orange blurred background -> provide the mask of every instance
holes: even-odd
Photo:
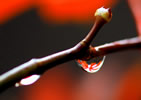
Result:
[[[139,31],[139,27],[138,20],[141,17],[136,17],[138,15],[130,11],[134,11],[135,4],[132,3],[139,0],[129,0],[127,3],[127,0],[3,0],[0,4],[0,44],[1,48],[0,59],[0,72],[1,74],[12,68],[25,62],[32,58],[36,58],[41,57],[66,49],[71,47],[78,43],[89,31],[93,23],[94,19],[93,15],[96,9],[102,6],[110,7],[112,8],[113,16],[111,22],[104,26],[94,40],[92,45],[99,45],[117,40],[128,38],[132,37],[137,36],[137,31]],[[141,67],[140,69],[141,52],[137,50],[130,50],[132,51],[127,51],[115,53],[108,55],[107,56],[104,64],[100,71],[94,74],[90,74],[85,72],[77,65],[75,61],[71,61],[61,65],[59,65],[49,70],[34,84],[29,86],[25,86],[17,88],[11,88],[6,91],[0,95],[0,100],[55,100],[110,100],[141,100]],[[134,18],[136,19],[134,22]]]
[[[115,4],[116,0],[80,0],[2,0],[0,4],[0,23],[3,23],[28,10],[34,8],[36,8],[41,17],[46,20],[48,19],[49,21],[57,23],[56,22],[62,23],[67,22],[73,21],[80,22],[82,22],[81,23],[85,21],[92,20],[93,18],[93,14],[96,9],[102,6],[109,7],[110,7]]]

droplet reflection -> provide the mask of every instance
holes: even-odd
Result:
[[[80,60],[78,58],[77,62],[82,68],[83,69],[87,72],[90,73],[94,73],[98,71],[99,71],[103,64],[106,56],[101,57],[95,58],[92,62],[91,61],[89,65],[87,62],[88,61]]]

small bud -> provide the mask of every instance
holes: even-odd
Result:
[[[111,20],[112,16],[111,9],[109,8],[105,9],[107,8],[102,7],[98,9],[97,9],[95,13],[95,16],[100,16],[108,22]]]

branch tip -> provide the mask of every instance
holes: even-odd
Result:
[[[109,8],[105,9],[107,8],[102,7],[98,9],[97,9],[95,13],[95,16],[100,16],[105,20],[107,21],[105,22],[109,22],[111,20],[112,16],[111,9]]]

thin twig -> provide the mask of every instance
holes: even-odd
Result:
[[[132,37],[134,38],[125,39],[109,43],[106,43],[106,44],[94,47],[90,46],[89,50],[86,57],[82,59],[88,60],[98,56],[108,55],[107,54],[116,52],[130,49],[136,49],[141,48],[141,37]]]
[[[141,38],[136,37],[136,38],[129,39],[111,43],[100,46],[94,48],[90,46],[90,44],[93,39],[96,35],[97,33],[100,29],[107,21],[102,17],[98,15],[96,18],[94,25],[91,30],[85,38],[79,43],[75,46],[71,48],[45,57],[36,59],[32,59],[29,61],[19,66],[18,66],[11,70],[1,75],[0,76],[0,92],[2,92],[10,87],[14,86],[16,82],[18,82],[22,79],[28,76],[35,74],[42,74],[49,69],[57,65],[71,60],[78,59],[83,59],[87,60],[87,58],[91,58],[90,59],[97,56],[105,55],[112,52],[120,51],[124,49],[140,48],[141,46]],[[109,17],[108,15],[107,19]]]
[[[81,57],[85,56],[85,54],[89,48],[89,46],[92,40],[96,35],[97,33],[100,29],[106,22],[104,18],[103,17],[98,15],[99,16],[96,16],[95,22],[91,30],[88,34],[82,41],[72,48],[71,48],[67,50],[61,51],[61,52],[50,55],[49,56],[38,59],[32,59],[29,61],[19,66],[18,66],[11,70],[5,73],[0,76],[0,92],[2,92],[8,88],[15,85],[15,83],[20,81],[22,79],[28,76],[35,74],[42,74],[47,70],[59,64],[66,62],[70,60],[76,59],[80,59]]]

